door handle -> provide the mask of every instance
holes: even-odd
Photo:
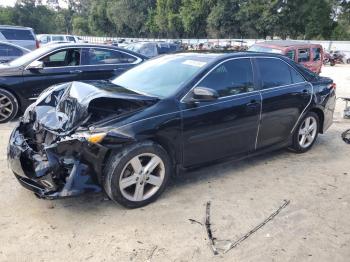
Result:
[[[255,107],[259,104],[255,99],[253,100],[252,100],[248,103],[245,105],[248,107]]]
[[[70,71],[70,74],[79,74],[83,72],[82,70],[74,70]]]

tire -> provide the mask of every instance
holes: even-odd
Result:
[[[304,153],[311,149],[317,139],[320,127],[318,115],[316,113],[312,112],[308,112],[301,120],[294,132],[293,134],[292,141],[292,145],[289,149],[297,153]],[[307,120],[310,120],[309,124],[307,124]],[[314,124],[315,124],[314,128],[310,127]],[[309,128],[306,127],[309,126]]]
[[[350,64],[350,58],[346,60],[347,64]]]
[[[335,64],[336,64],[334,60],[331,60],[330,62],[330,66],[335,66]]]
[[[162,193],[165,190],[173,169],[171,162],[167,153],[160,145],[150,141],[146,141],[125,147],[121,152],[113,153],[109,158],[105,167],[105,171],[103,177],[103,186],[109,198],[127,208],[135,208],[142,207],[156,200]]]
[[[12,120],[16,117],[19,108],[17,99],[16,98],[13,94],[6,90],[0,88],[0,123],[4,123],[8,122]]]

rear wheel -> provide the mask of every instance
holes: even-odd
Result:
[[[165,150],[157,144],[152,142],[145,142],[126,147],[122,152],[112,155],[106,165],[104,177],[104,188],[107,194],[111,199],[128,208],[135,208],[144,206],[154,201],[164,190],[167,184],[172,169],[170,160]]]
[[[303,118],[300,122],[293,135],[293,145],[289,148],[298,153],[303,153],[307,151],[312,147],[316,140],[318,136],[319,130],[319,119],[317,114],[312,112],[308,112]]]
[[[7,91],[8,90],[0,89],[0,123],[5,123],[10,121],[17,115],[18,111],[18,102],[14,95]]]

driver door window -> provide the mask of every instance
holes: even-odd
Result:
[[[254,85],[252,67],[251,62],[249,58],[239,59],[229,61],[224,63],[220,65],[205,78],[198,86],[203,87],[209,88],[213,89],[217,91],[220,97],[225,97],[254,91]]]
[[[44,68],[47,67],[56,67],[75,66],[79,66],[80,64],[80,49],[64,49],[66,50],[61,50],[49,55],[44,57],[39,60],[43,62]]]

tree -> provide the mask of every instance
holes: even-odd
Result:
[[[107,12],[109,0],[100,0],[98,1],[94,1],[92,2],[90,12],[89,10],[88,22],[91,33],[98,35],[113,35],[116,31],[113,24],[109,19],[107,16]]]
[[[72,27],[73,25],[73,33],[79,35],[86,35],[90,34],[90,31],[88,23],[88,19],[85,18],[81,16],[76,16],[75,18],[74,16],[72,23],[73,21]]]
[[[155,7],[155,0],[145,0],[141,1],[137,0],[118,0],[114,1],[111,1],[108,3],[107,16],[109,20],[113,25],[117,34],[125,36],[141,37],[146,36],[148,32],[146,25],[148,17],[148,10]]]
[[[212,8],[216,4],[216,0],[187,0],[182,2],[183,3],[180,9],[180,13],[185,33],[190,37],[194,37],[198,38],[207,36],[206,31],[206,20],[209,15]]]
[[[160,34],[160,35],[168,37],[181,37],[184,31],[181,17],[180,13],[180,9],[182,1],[180,0],[157,0],[156,5],[156,10],[154,19]]]
[[[242,31],[245,37],[249,37],[255,35],[255,37],[262,37],[265,39],[269,36],[273,37],[275,33],[276,26],[278,18],[278,8],[279,0],[246,0],[240,2],[239,19],[242,24]]]
[[[14,13],[14,12],[13,8],[9,7],[3,7],[5,8],[0,8],[0,24],[10,25],[15,24]]]
[[[207,20],[207,32],[209,37],[224,38],[241,37],[242,33],[241,28],[241,22],[239,18],[240,2],[239,0],[218,0],[217,4],[212,8]]]

